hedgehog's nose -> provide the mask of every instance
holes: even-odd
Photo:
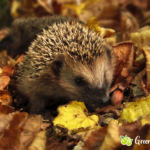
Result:
[[[104,103],[108,103],[109,99],[109,96],[105,96],[107,97],[103,97],[102,99]]]

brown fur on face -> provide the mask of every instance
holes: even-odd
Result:
[[[111,65],[115,63],[115,58],[112,54],[112,58],[109,59],[106,52],[105,52],[100,56],[94,59],[94,60],[91,64],[83,63],[80,61],[74,61],[68,57],[66,55],[65,60],[60,73],[59,83],[61,87],[61,88],[65,89],[66,93],[67,93],[71,100],[75,100],[87,102],[97,104],[101,107],[100,105],[104,103],[108,100],[109,94],[109,89],[112,81],[114,70],[114,66]],[[76,83],[76,79],[77,79],[79,78],[83,79],[84,83],[83,85],[77,85]]]

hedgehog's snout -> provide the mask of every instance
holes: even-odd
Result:
[[[89,91],[85,93],[87,93],[86,96],[88,97],[85,97],[89,99],[89,101],[90,101],[94,104],[96,104],[100,106],[104,104],[104,105],[107,104],[108,104],[109,100],[109,94],[105,88],[101,89],[97,88],[93,88],[95,89],[90,90],[92,89],[87,90]]]
[[[103,102],[104,103],[108,103],[109,99],[109,96],[104,96],[106,97],[101,98]]]

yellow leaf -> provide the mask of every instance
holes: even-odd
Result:
[[[90,29],[95,31],[96,32],[100,34],[100,36],[104,37],[106,37],[104,38],[109,37],[115,33],[116,32],[112,29],[104,28],[100,27],[96,17],[93,17],[89,19],[87,23],[87,25]]]
[[[137,57],[143,52],[139,51],[141,50],[143,46],[148,45],[150,42],[150,27],[148,26],[146,26],[142,28],[138,31],[131,34],[131,38],[136,46],[137,46],[138,50],[137,48],[136,53]]]
[[[86,115],[87,110],[83,102],[72,101],[71,103],[65,106],[61,106],[58,108],[59,114],[54,120],[53,122],[55,126],[59,126],[64,128],[68,128],[69,132],[75,132],[97,128],[101,127],[98,124],[99,119],[98,116],[95,115],[89,116]]]
[[[79,15],[83,12],[86,5],[86,3],[83,3],[79,5],[71,5],[67,4],[64,6],[72,9],[77,13],[75,14]]]
[[[150,46],[149,45],[144,47],[143,48],[144,53],[146,57],[147,62],[146,60],[146,64],[147,78],[147,82],[146,80],[147,84],[147,88],[150,89]]]
[[[85,2],[77,5],[65,4],[64,6],[66,7],[74,10],[78,16],[82,13],[84,12],[85,8],[91,4],[94,4],[92,3],[96,2],[100,0],[85,0]]]
[[[21,5],[21,3],[16,0],[15,0],[12,2],[11,11],[11,15],[14,17],[19,17],[19,15],[17,11],[17,10]]]
[[[144,55],[142,54],[141,54],[136,58],[135,63],[136,66],[140,66],[145,60],[146,59]]]
[[[150,124],[150,116],[148,116],[144,118],[141,120],[143,126],[146,124]]]
[[[128,122],[133,122],[140,119],[147,116],[148,115],[150,115],[150,94],[149,96],[140,100],[136,102],[132,102],[124,109],[123,110],[122,114],[120,118],[122,120],[126,120]]]
[[[117,122],[113,120],[112,119],[109,123],[107,133],[105,136],[104,140],[100,149],[103,150],[109,150],[118,149],[116,148],[120,145],[121,141],[119,134],[119,126]]]

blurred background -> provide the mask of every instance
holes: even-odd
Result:
[[[122,41],[129,40],[130,38],[129,36],[131,32],[133,32],[137,30],[143,26],[148,25],[150,24],[150,0],[0,0],[0,30],[5,29],[9,29],[14,19],[22,17],[39,17],[57,15],[67,16],[81,21],[85,23],[93,16],[97,17],[98,22],[101,27],[110,28],[115,30],[118,36],[117,42]]]

